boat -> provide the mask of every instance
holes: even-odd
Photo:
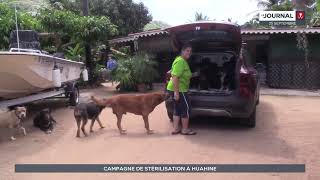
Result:
[[[15,36],[15,31],[11,33],[11,46],[10,51],[0,52],[0,99],[10,99],[17,98],[37,93],[49,89],[60,87],[69,82],[76,81],[81,78],[81,74],[85,69],[84,63],[68,60],[63,58],[48,54],[40,50],[39,38],[36,32],[32,31],[18,31],[19,36]]]

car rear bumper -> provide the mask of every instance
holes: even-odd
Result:
[[[231,113],[226,110],[220,109],[216,109],[200,108],[192,108],[191,116],[202,116],[206,115],[207,116],[213,116],[228,117],[232,117]]]
[[[254,97],[250,98],[243,98],[235,96],[190,96],[192,109],[191,110],[191,117],[200,116],[212,116],[219,117],[242,118],[248,118],[254,110],[256,104],[256,100]],[[166,100],[166,107],[169,114],[173,112],[173,103],[171,99]]]

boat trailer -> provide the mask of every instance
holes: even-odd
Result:
[[[79,101],[80,97],[79,88],[76,82],[69,82],[64,85],[64,87],[60,88],[56,88],[54,89],[41,92],[27,96],[12,99],[6,100],[0,100],[0,109],[4,108],[8,108],[17,106],[41,100],[52,98],[67,98],[69,99],[69,103],[72,107],[79,103]]]

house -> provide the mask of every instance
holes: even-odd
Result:
[[[279,29],[241,29],[242,41],[247,44],[247,48],[251,56],[253,65],[262,64],[266,67],[266,85],[273,88],[306,89],[320,89],[320,28],[283,28]],[[161,78],[157,81],[162,81],[165,77],[165,72],[170,69],[171,63],[173,59],[177,54],[171,47],[171,39],[167,31],[159,29],[154,30],[130,34],[126,37],[111,40],[110,45],[116,48],[127,46],[134,52],[145,52],[153,54],[159,62],[159,71],[161,74]],[[304,49],[300,49],[297,47],[298,41],[298,37],[302,38],[306,36],[308,44],[307,53]]]

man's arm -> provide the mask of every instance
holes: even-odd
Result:
[[[172,80],[174,88],[174,92],[177,93],[179,93],[179,78],[176,76],[172,76]]]

